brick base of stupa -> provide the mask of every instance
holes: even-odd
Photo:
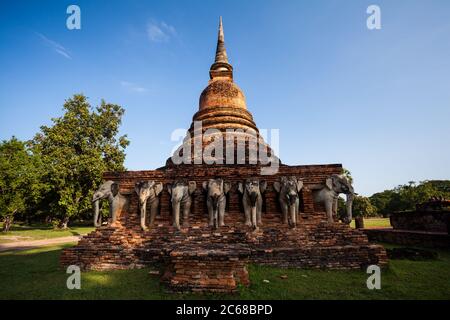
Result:
[[[383,246],[371,244],[364,233],[338,222],[330,224],[326,222],[325,213],[321,207],[312,202],[312,194],[309,187],[324,181],[327,176],[341,170],[339,165],[326,166],[281,167],[279,175],[296,175],[304,178],[305,186],[301,196],[301,213],[297,228],[292,229],[282,223],[275,192],[271,188],[271,182],[277,180],[277,176],[266,177],[269,183],[269,187],[265,194],[263,224],[257,232],[245,225],[239,196],[236,190],[231,190],[228,196],[227,212],[225,222],[227,226],[214,230],[209,227],[204,195],[198,190],[194,196],[193,206],[188,226],[178,230],[171,226],[171,214],[169,196],[165,190],[161,197],[161,211],[154,224],[148,231],[141,231],[136,196],[131,189],[136,181],[152,179],[166,183],[181,175],[180,172],[172,172],[173,176],[159,170],[118,174],[104,178],[119,181],[122,193],[128,193],[131,201],[127,212],[122,212],[114,225],[101,227],[82,238],[76,246],[63,250],[60,260],[62,266],[77,265],[84,270],[105,270],[150,267],[159,269],[162,276],[161,280],[173,291],[220,292],[234,292],[239,284],[248,285],[249,279],[246,267],[249,263],[287,268],[344,269],[359,269],[372,264],[383,266],[387,264],[386,252]],[[196,177],[197,185],[211,176],[220,176],[235,182],[256,174],[250,168],[215,168],[212,172],[202,173],[182,170],[183,176]]]
[[[149,266],[158,268],[163,275],[161,279],[172,291],[219,292],[233,293],[239,284],[248,285],[249,281],[246,266],[250,263],[287,268],[359,269],[371,264],[382,266],[387,264],[386,252],[382,246],[371,244],[363,233],[340,223],[329,224],[325,222],[315,223],[305,222],[294,230],[280,224],[268,224],[256,232],[241,224],[234,227],[223,227],[218,230],[212,230],[206,226],[195,225],[178,231],[169,225],[160,224],[145,232],[124,228],[119,222],[113,227],[101,227],[81,239],[78,245],[64,250],[61,256],[62,266],[77,265],[84,270],[105,270],[139,268]]]

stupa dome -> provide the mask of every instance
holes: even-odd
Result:
[[[216,78],[210,81],[208,85],[201,94],[199,102],[199,110],[203,110],[207,108],[211,108],[227,106],[235,108],[243,109],[247,109],[245,97],[241,89],[230,79],[225,78]]]
[[[203,163],[209,158],[204,153],[209,153],[211,159],[223,159],[226,153],[225,147],[230,141],[237,148],[240,143],[244,143],[245,152],[239,159],[237,153],[234,154],[235,164],[240,159],[247,164],[260,163],[261,149],[269,157],[275,157],[270,147],[260,135],[252,115],[247,109],[245,95],[239,87],[233,80],[233,67],[229,64],[224,39],[222,20],[220,19],[218,39],[215,60],[209,71],[210,79],[207,86],[200,95],[199,102],[199,110],[194,114],[192,123],[182,145],[174,152],[173,157],[180,159],[186,156],[185,152],[189,153],[196,164]],[[260,157],[256,162],[251,160],[254,154]],[[166,165],[173,165],[173,159],[169,158]],[[213,153],[208,151],[214,149]],[[220,144],[216,144],[220,140]]]

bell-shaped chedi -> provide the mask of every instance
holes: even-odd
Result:
[[[222,17],[220,18],[218,38],[215,59],[209,71],[210,77],[208,85],[200,95],[198,112],[194,114],[192,123],[182,144],[167,161],[168,166],[184,164],[238,164],[243,165],[247,164],[254,165],[270,166],[274,163],[279,164],[279,160],[265,141],[254,121],[252,115],[247,109],[245,97],[242,91],[233,80],[233,66],[229,63],[225,45]]]

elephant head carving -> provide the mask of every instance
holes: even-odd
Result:
[[[267,181],[261,181],[257,178],[249,178],[243,183],[239,181],[238,188],[239,192],[243,194],[243,198],[242,198],[245,215],[245,224],[254,228],[254,229],[258,229],[259,226],[262,225],[262,221],[261,217],[262,213],[263,195],[267,187]]]
[[[231,184],[219,178],[220,179],[211,179],[208,181],[203,182],[202,187],[207,193],[207,205],[209,217],[209,226],[217,228],[225,225],[224,220],[225,211],[226,203],[226,195],[229,191],[231,187]]]
[[[327,214],[328,222],[333,223],[333,213],[336,214],[337,210],[337,203],[339,194],[346,194],[346,216],[343,222],[349,224],[352,220],[352,211],[353,199],[356,194],[348,178],[343,175],[334,174],[325,180],[325,185],[322,189],[318,190],[313,193],[314,201],[324,204]]]
[[[297,224],[297,220],[299,212],[299,205],[300,203],[299,194],[303,187],[303,180],[297,179],[294,175],[289,177],[281,177],[279,182],[274,182],[274,188],[278,195],[280,205],[282,210],[283,216],[283,223],[288,224],[292,227],[295,228]]]
[[[150,205],[150,226],[152,226],[154,222],[158,210],[159,202],[159,196],[163,189],[163,183],[157,183],[154,181],[140,181],[135,184],[135,191],[138,196],[140,214],[141,226],[143,230],[147,230],[146,221],[146,213],[147,203],[151,204]]]
[[[167,190],[171,196],[171,200],[173,217],[173,226],[180,230],[180,210],[183,209],[183,226],[189,226],[189,218],[192,201],[192,196],[196,189],[196,181],[191,181],[179,180],[167,185]]]
[[[119,189],[119,184],[113,181],[107,181],[101,185],[98,190],[94,193],[92,201],[94,205],[94,226],[97,227],[101,226],[102,222],[102,218],[99,214],[99,201],[103,199],[107,199],[109,203],[110,220],[110,224],[114,223],[117,219],[117,215],[128,202],[128,199],[124,196],[120,194]]]

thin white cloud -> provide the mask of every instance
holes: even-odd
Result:
[[[148,91],[148,89],[131,82],[125,81],[120,81],[120,85],[127,90],[132,92],[143,93]]]
[[[63,46],[55,41],[52,40],[48,38],[44,35],[40,33],[36,32],[36,33],[41,39],[44,43],[57,53],[68,59],[72,59],[72,57],[69,51]]]
[[[148,23],[147,28],[147,35],[150,41],[153,42],[168,42],[171,38],[176,36],[176,29],[172,26],[164,22],[152,21]]]

